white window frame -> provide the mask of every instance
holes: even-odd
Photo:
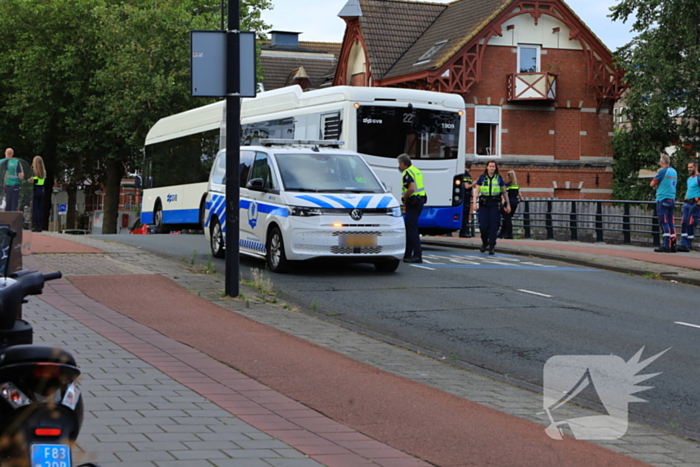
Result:
[[[521,73],[520,69],[521,69],[520,65],[521,59],[521,52],[522,48],[536,48],[536,71],[538,74],[541,70],[541,45],[533,44],[518,44],[518,48],[516,68],[516,73]]]
[[[501,158],[502,109],[498,106],[476,106],[474,115],[475,115],[473,131],[474,137],[474,154],[476,158]],[[493,145],[488,148],[488,154],[478,154],[477,146],[478,140],[478,124],[487,124],[496,126],[495,133],[495,141],[492,141]]]

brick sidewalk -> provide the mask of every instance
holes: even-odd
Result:
[[[269,311],[269,304],[255,302],[251,308],[243,307],[241,301],[221,300],[218,296],[222,284],[212,280],[211,276],[204,276],[187,272],[183,265],[147,255],[142,251],[116,244],[101,242],[87,238],[79,238],[80,242],[105,249],[104,255],[45,255],[40,258],[52,268],[63,270],[67,275],[84,273],[89,270],[99,274],[100,264],[104,265],[105,255],[111,259],[112,273],[130,274],[139,271],[146,271],[178,277],[178,282],[186,288],[223,306],[262,322],[396,374],[439,388],[456,395],[541,424],[547,423],[538,417],[527,407],[541,407],[541,396],[476,374],[453,367],[432,359],[412,353],[354,333],[305,315],[286,310],[277,305],[273,316]],[[698,465],[700,458],[696,444],[683,441],[678,438],[635,424],[620,442],[603,444],[608,448],[660,466],[673,465]],[[571,417],[585,415],[591,412],[571,406]],[[255,295],[253,290],[244,290],[249,297]],[[147,465],[167,465],[158,463],[148,463]]]

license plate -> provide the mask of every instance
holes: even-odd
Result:
[[[377,235],[341,235],[340,240],[339,246],[343,247],[354,248],[369,248],[377,246]]]
[[[70,446],[59,444],[42,444],[40,445],[32,445],[31,450],[31,467],[72,467]]]

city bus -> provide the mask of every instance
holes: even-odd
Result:
[[[340,140],[342,148],[361,153],[376,174],[394,196],[401,198],[401,179],[396,159],[400,153],[407,153],[422,172],[428,200],[419,221],[420,232],[426,234],[441,234],[459,230],[461,226],[463,189],[461,184],[464,167],[466,130],[465,103],[460,95],[397,88],[336,86],[305,92],[297,85],[258,94],[257,98],[243,99],[241,107],[241,145],[258,144],[265,139],[322,140]],[[167,224],[189,224],[201,229],[208,172],[218,149],[225,147],[224,101],[213,104],[162,119],[156,123],[147,136],[144,166],[144,192],[141,222],[155,224],[158,231],[167,230]],[[173,183],[175,174],[185,181]]]

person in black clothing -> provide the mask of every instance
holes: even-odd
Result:
[[[521,198],[519,191],[519,187],[516,175],[514,171],[508,171],[506,175],[506,189],[510,207],[510,213],[503,210],[501,211],[502,217],[502,226],[498,238],[511,239],[513,238],[513,227],[512,220],[513,216],[516,211]]]
[[[41,232],[43,227],[43,220],[42,213],[45,188],[46,172],[45,166],[41,156],[35,156],[32,163],[32,168],[33,174],[32,181],[34,185],[33,189],[32,208],[32,232]]]

